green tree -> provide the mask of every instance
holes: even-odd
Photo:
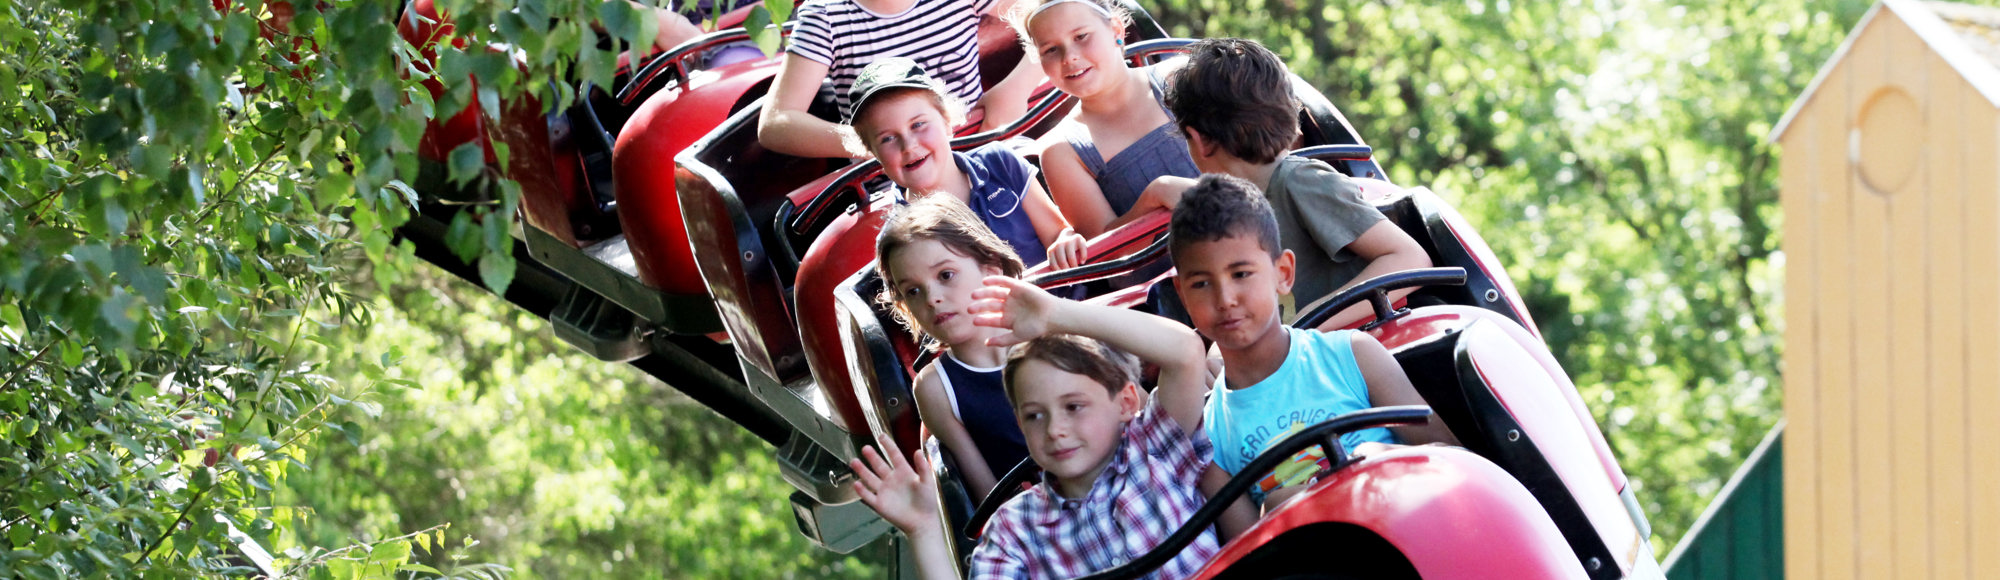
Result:
[[[271,518],[272,485],[301,465],[309,449],[362,441],[357,422],[380,412],[366,393],[399,380],[383,374],[380,361],[344,363],[360,373],[344,384],[322,375],[326,360],[347,356],[342,327],[370,323],[372,301],[358,296],[351,266],[364,254],[381,281],[393,282],[417,263],[392,246],[389,230],[406,219],[422,164],[414,152],[428,120],[453,115],[477,101],[489,115],[526,94],[555,107],[573,98],[571,85],[542,82],[574,74],[608,84],[614,46],[649,34],[653,17],[628,3],[591,0],[444,3],[470,49],[434,46],[445,89],[436,99],[418,83],[430,77],[429,59],[395,33],[402,1],[340,0],[302,3],[214,0],[81,1],[0,3],[0,387],[0,537],[0,577],[241,574],[228,532],[233,526],[271,547],[284,518]],[[512,273],[509,235],[516,188],[468,146],[454,150],[448,172],[457,184],[495,193],[458,213],[451,246],[467,259],[479,258],[486,284],[504,290]],[[334,574],[387,573],[432,537],[390,533],[366,545],[281,551],[280,565]],[[503,40],[517,51],[490,51],[488,42]]]
[[[451,530],[480,540],[465,552],[471,559],[504,564],[525,577],[880,578],[887,545],[882,541],[850,558],[816,548],[795,530],[787,498],[792,489],[779,474],[771,445],[628,365],[600,362],[555,339],[547,323],[461,281],[419,274],[378,294],[376,324],[352,342],[399,359],[390,373],[423,386],[382,390],[380,416],[364,421],[359,447],[332,446],[310,459],[311,472],[293,472],[284,484],[278,504],[298,506],[300,544],[323,544],[349,537],[374,538],[437,522],[452,522]],[[367,367],[337,362],[325,371],[341,383],[365,382]],[[417,555],[426,565],[446,566],[452,554]]]

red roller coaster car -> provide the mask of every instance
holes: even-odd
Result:
[[[581,86],[575,107],[547,113],[538,103],[513,103],[494,122],[473,109],[433,125],[425,138],[426,172],[439,176],[442,156],[464,143],[507,142],[511,155],[504,171],[524,186],[516,279],[504,298],[552,322],[560,337],[603,360],[635,364],[762,437],[775,446],[802,532],[829,550],[848,551],[881,537],[890,528],[853,499],[846,461],[879,432],[913,449],[924,439],[910,392],[911,371],[928,362],[873,301],[872,244],[892,195],[875,162],[799,158],[763,149],[756,140],[756,116],[775,73],[777,59],[709,62],[720,51],[748,40],[745,30],[717,31],[623,71],[614,87]],[[1376,318],[1361,327],[1391,349],[1429,406],[1377,409],[1338,417],[1298,433],[1256,460],[1246,475],[1310,445],[1324,445],[1340,467],[1230,544],[1203,572],[1203,578],[1333,577],[1406,578],[1660,578],[1644,518],[1617,462],[1573,385],[1548,351],[1504,269],[1462,217],[1429,190],[1393,186],[1339,110],[1309,84],[1296,80],[1303,137],[1294,154],[1322,159],[1364,183],[1364,196],[1426,249],[1437,268],[1378,277],[1307,308],[1295,324],[1307,327],[1348,305],[1370,302]],[[1090,300],[1181,316],[1165,257],[1166,216],[1157,213],[1091,240],[1088,264],[1068,271],[1029,271],[1031,282],[1050,288],[1083,284],[1099,293]],[[478,270],[446,250],[443,233],[459,206],[437,201],[471,195],[426,178],[419,215],[398,231],[427,261],[474,281]],[[1423,419],[1435,412],[1465,447],[1411,447],[1353,460],[1338,445],[1339,432]],[[1025,117],[1000,130],[960,136],[955,149],[1005,140],[1035,159],[1051,129],[1073,112],[1074,100],[1045,90]],[[1035,473],[1031,461],[1009,473],[986,506],[970,506],[946,459],[938,463],[949,520],[968,546],[991,508]],[[1135,5],[1128,56],[1133,65],[1169,58],[1189,41],[1169,38]],[[1156,567],[1212,521],[1223,502],[1215,502],[1155,551],[1093,578],[1137,577]],[[422,0],[406,11],[399,30],[422,48],[453,41],[451,26]],[[981,54],[988,66],[1021,58],[1019,45],[996,36]],[[1224,500],[1243,493],[1252,482],[1241,476],[1223,490]],[[1401,306],[1386,300],[1388,290],[1419,287]],[[982,34],[1013,34],[993,22]]]

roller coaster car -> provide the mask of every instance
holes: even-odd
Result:
[[[1292,324],[1310,329],[1349,305],[1371,302],[1376,318],[1361,327],[1390,349],[1434,412],[1465,445],[1464,449],[1408,448],[1347,464],[1223,549],[1203,577],[1256,578],[1331,571],[1368,577],[1661,578],[1647,540],[1647,524],[1610,449],[1566,376],[1533,330],[1504,270],[1462,218],[1427,189],[1399,189],[1385,182],[1363,178],[1364,195],[1423,246],[1441,268],[1391,274],[1365,282],[1308,307]],[[853,356],[847,370],[871,429],[892,435],[902,448],[920,448],[920,430],[909,390],[909,369],[919,363],[878,305],[867,299],[876,287],[865,271],[835,292],[842,337]],[[1036,474],[1031,461],[1007,475],[980,509],[969,511],[947,458],[940,462],[940,496],[947,499],[948,528],[962,531],[957,548],[968,550],[991,510]],[[1145,250],[1099,266],[1033,276],[1030,281],[1049,288],[1117,275],[1163,256],[1164,244],[1154,240]],[[1175,307],[1170,274],[1153,279],[1149,288],[1130,288],[1094,300],[1129,306],[1148,302]],[[1156,215],[1093,242],[1129,246],[1158,237],[1165,220]],[[1348,171],[1368,155],[1365,146],[1347,145],[1297,150]],[[1179,550],[1169,543],[1156,552],[1104,577],[1141,575]],[[1339,562],[1297,557],[1297,551],[1329,543],[1357,547]],[[1396,308],[1387,300],[1388,291],[1418,286],[1407,308]],[[1192,538],[1216,514],[1204,512],[1187,529]],[[1239,478],[1245,488],[1265,470],[1252,467]],[[1299,449],[1293,446],[1267,454],[1274,462]]]
[[[913,450],[922,438],[908,379],[924,358],[872,299],[881,282],[872,274],[872,242],[890,202],[873,163],[800,159],[765,150],[755,142],[755,113],[776,69],[772,58],[722,64],[711,57],[748,34],[729,30],[706,35],[621,75],[611,91],[582,86],[575,107],[549,115],[534,101],[511,103],[496,116],[474,108],[430,127],[420,153],[433,176],[451,150],[476,142],[492,166],[496,141],[512,153],[502,171],[521,182],[525,226],[514,250],[522,263],[505,298],[552,322],[562,338],[605,360],[627,361],[681,389],[775,445],[804,533],[823,545],[843,552],[878,537],[886,526],[856,510],[845,461],[878,432]],[[1294,552],[1332,540],[1357,548],[1340,569],[1438,577],[1657,577],[1644,523],[1621,470],[1567,377],[1546,350],[1505,272],[1465,221],[1429,191],[1392,186],[1339,111],[1308,84],[1294,80],[1303,101],[1301,154],[1320,158],[1363,182],[1369,200],[1426,248],[1434,263],[1457,270],[1398,274],[1373,280],[1311,307],[1301,326],[1363,299],[1373,302],[1379,319],[1363,328],[1391,349],[1433,409],[1467,447],[1402,449],[1350,462],[1231,543],[1207,571],[1209,578],[1259,577],[1298,569]],[[1164,252],[1165,215],[1153,215],[1091,241],[1089,265],[1067,271],[1033,271],[1031,281],[1051,288],[1122,277],[1140,283],[1089,299],[1102,303],[1179,313]],[[417,243],[419,257],[473,280],[477,270],[442,248],[455,208],[433,201],[462,194],[434,179],[417,184],[427,201],[398,234]],[[1045,133],[1074,105],[1059,93],[1035,103],[1030,115],[1001,131],[956,139],[955,149]],[[425,0],[416,1],[398,29],[427,53],[435,42],[460,42]],[[1155,58],[1188,41],[1165,39],[1129,44],[1134,62]],[[978,531],[976,510],[960,501],[948,516],[969,542]],[[1339,418],[1305,435],[1410,417],[1391,414]],[[1404,310],[1392,310],[1386,290],[1423,283]],[[1133,41],[1162,36],[1141,9]],[[948,496],[966,497],[949,473],[939,479]],[[1141,574],[1149,555],[1119,570]]]

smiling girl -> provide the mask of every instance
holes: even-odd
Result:
[[[869,152],[879,160],[888,179],[905,189],[909,199],[945,194],[966,206],[1031,268],[1047,258],[1058,270],[1082,263],[1085,239],[1075,233],[1035,178],[1033,166],[1002,143],[994,143],[963,153],[952,151],[949,131],[957,124],[960,107],[914,60],[890,57],[863,68],[849,94],[855,110],[849,122]]]
[[[1063,128],[1066,142],[1052,145],[1042,158],[1052,197],[1079,233],[1092,238],[1154,208],[1172,207],[1159,199],[1183,188],[1151,185],[1161,177],[1192,178],[1199,174],[1162,101],[1165,75],[1180,64],[1178,60],[1136,69],[1125,66],[1122,41],[1131,18],[1128,11],[1114,3],[1097,0],[1046,0],[1016,20],[1029,50],[1056,87],[1079,99],[1079,114]]]

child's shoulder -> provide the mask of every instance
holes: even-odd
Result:
[[[1351,180],[1330,165],[1320,160],[1287,154],[1279,158],[1279,164],[1273,175],[1273,181],[1280,181],[1294,189],[1317,188],[1327,186],[1353,188]]]
[[[962,153],[973,162],[983,164],[995,163],[1016,164],[1026,165],[1028,163],[1025,157],[1015,149],[1015,144],[1008,140],[1002,140],[985,144]]]
[[[1350,329],[1343,329],[1323,332],[1309,329],[1288,328],[1300,346],[1289,351],[1287,356],[1294,357],[1305,355],[1323,355],[1327,354],[1344,355],[1351,358],[1354,342],[1358,340],[1374,340],[1370,335]]]

